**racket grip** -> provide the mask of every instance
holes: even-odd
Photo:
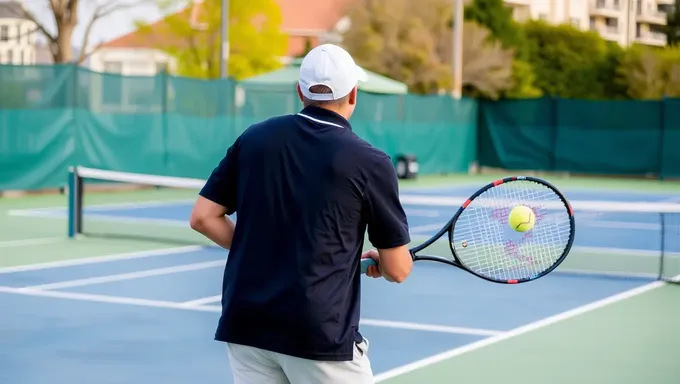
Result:
[[[377,263],[371,258],[364,258],[366,259],[361,259],[361,273],[364,274],[366,273],[369,266],[377,265]]]

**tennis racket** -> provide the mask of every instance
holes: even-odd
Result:
[[[525,283],[547,275],[561,264],[570,252],[574,240],[575,226],[573,211],[565,196],[553,185],[541,179],[527,176],[516,176],[493,181],[476,192],[460,206],[450,221],[428,240],[409,250],[413,261],[425,260],[444,263],[459,268],[488,281],[506,284]],[[517,206],[529,207],[533,212],[535,218],[533,227],[529,231],[518,232],[508,224],[509,213]],[[435,256],[421,253],[441,238],[447,233],[450,256]],[[377,263],[369,258],[361,261],[362,273],[366,273],[368,267]]]

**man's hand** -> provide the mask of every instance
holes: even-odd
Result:
[[[366,275],[370,277],[377,278],[382,277],[382,274],[379,268],[380,259],[379,254],[376,249],[372,249],[363,253],[360,259],[371,258],[376,262],[376,265],[372,265],[368,267]]]

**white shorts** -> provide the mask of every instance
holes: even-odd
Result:
[[[370,384],[374,384],[372,371],[368,355],[368,341],[364,339],[364,341],[354,347],[354,357],[352,361],[318,361],[299,358],[243,345],[228,343],[229,360],[234,379],[234,384]]]

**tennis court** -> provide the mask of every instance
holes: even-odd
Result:
[[[361,329],[370,342],[370,355],[378,383],[484,383],[502,380],[507,383],[678,383],[680,368],[674,356],[680,343],[680,333],[675,331],[680,310],[680,287],[657,281],[663,249],[667,276],[680,275],[680,191],[676,184],[655,192],[574,187],[570,180],[553,180],[574,204],[577,225],[574,251],[558,271],[533,283],[514,286],[491,284],[447,266],[417,262],[410,278],[402,285],[364,278]],[[0,382],[7,383],[210,383],[231,383],[225,347],[212,339],[220,308],[221,279],[227,252],[212,246],[188,229],[187,222],[195,190],[159,188],[140,190],[85,193],[82,236],[76,240],[66,238],[68,211],[65,196],[44,196],[0,200],[0,307],[4,308],[0,321]],[[482,184],[468,181],[434,186],[408,185],[401,190],[415,243],[438,231],[465,198]]]

